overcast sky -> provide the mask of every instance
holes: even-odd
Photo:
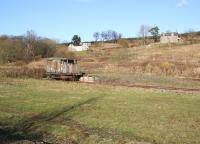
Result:
[[[0,5],[0,35],[4,34],[13,35],[23,35],[28,30],[34,30],[39,35],[45,37],[57,39],[61,41],[65,40],[70,41],[72,36],[75,34],[79,34],[83,40],[93,40],[92,36],[94,32],[112,29],[122,33],[124,37],[134,37],[138,35],[139,27],[143,24],[151,26],[158,25],[162,33],[168,30],[182,32],[192,29],[197,31],[200,30],[200,0],[1,0]]]

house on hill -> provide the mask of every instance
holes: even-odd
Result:
[[[176,43],[180,42],[181,39],[180,38],[178,33],[174,32],[172,33],[162,33],[160,39],[160,43]]]
[[[92,44],[88,42],[84,42],[79,45],[81,46],[75,46],[72,44],[69,45],[68,48],[69,51],[87,51],[91,45]]]

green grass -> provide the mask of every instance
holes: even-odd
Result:
[[[31,79],[3,79],[0,84],[0,140],[6,137],[15,140],[25,139],[44,140],[55,143],[73,142],[80,143],[124,143],[133,142],[166,143],[200,143],[200,93],[193,94],[166,92],[131,88],[106,86],[64,82],[60,81],[37,80]]]

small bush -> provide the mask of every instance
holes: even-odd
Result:
[[[160,65],[163,72],[165,72],[167,74],[174,68],[174,64],[167,61],[167,62],[160,63],[162,64]]]
[[[2,75],[6,77],[17,78],[42,78],[44,77],[46,72],[45,69],[41,68],[36,68],[20,67],[14,67],[16,68],[12,67],[14,68],[7,68],[1,69],[2,73]]]
[[[128,42],[126,40],[120,39],[122,40],[118,40],[117,43],[123,47],[126,48],[130,47],[129,46]]]
[[[56,51],[54,55],[56,57],[62,57],[71,58],[75,58],[76,56],[74,52],[68,51],[69,50],[65,47],[58,47],[56,50]]]

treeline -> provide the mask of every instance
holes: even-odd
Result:
[[[56,50],[56,42],[52,40],[45,38],[39,37],[35,32],[31,31],[27,31],[26,35],[24,36],[8,36],[6,35],[0,36],[0,61],[1,63],[14,62],[18,60],[22,60],[28,62],[35,59],[40,58],[44,58],[48,57],[53,56]]]
[[[122,38],[122,34],[117,32],[113,30],[106,30],[108,31],[99,32],[95,32],[93,35],[94,38],[96,42],[100,40],[103,41],[111,41],[118,42],[116,41]]]

